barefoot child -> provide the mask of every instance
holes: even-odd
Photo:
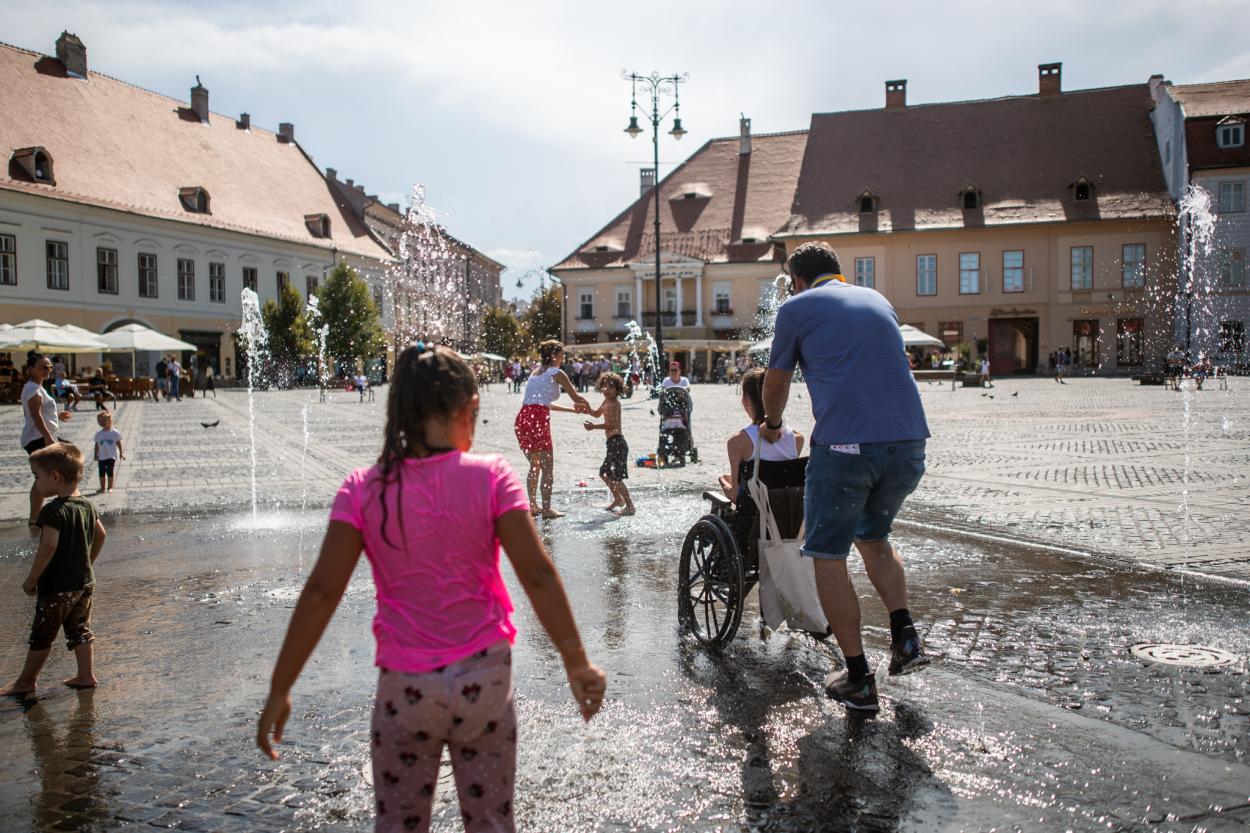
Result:
[[[98,463],[99,489],[100,493],[105,493],[107,480],[107,492],[112,492],[114,481],[114,468],[118,458],[125,460],[123,441],[120,433],[112,428],[112,413],[106,410],[97,415],[97,422],[102,429],[95,434],[93,458]]]
[[[48,657],[59,630],[63,628],[68,649],[75,651],[77,675],[63,681],[65,685],[78,688],[94,687],[97,681],[93,673],[93,635],[90,624],[94,579],[92,567],[102,548],[106,534],[93,505],[79,494],[78,484],[83,472],[83,455],[73,444],[58,442],[32,452],[30,462],[38,492],[45,498],[55,498],[42,507],[37,522],[41,530],[41,539],[29,574],[22,586],[27,595],[38,596],[25,664],[17,680],[0,689],[0,695],[20,695],[36,691],[36,680]]]
[[[466,830],[514,831],[513,792],[518,738],[511,676],[512,606],[499,569],[499,545],[503,545],[539,620],[562,657],[571,691],[584,720],[598,712],[605,692],[605,675],[587,660],[559,575],[540,541],[520,480],[500,455],[470,454],[479,402],[472,371],[458,355],[445,348],[416,345],[401,353],[389,389],[383,451],[376,465],[350,474],[335,498],[320,555],[297,604],[273,674],[270,693],[257,727],[256,744],[273,759],[272,739],[280,741],[291,709],[290,689],[326,627],[347,585],[363,548],[372,568],[377,604],[373,625],[379,674],[372,723],[372,750],[377,831],[428,831],[443,746],[449,747]]]
[[[628,476],[628,445],[621,431],[621,406],[619,398],[624,388],[624,382],[618,374],[609,372],[601,375],[597,385],[605,397],[599,408],[588,410],[590,415],[605,418],[601,425],[589,421],[583,422],[586,431],[603,430],[606,436],[607,453],[598,473],[611,493],[613,501],[606,509],[611,512],[621,506],[620,516],[635,515],[635,509],[625,481]]]

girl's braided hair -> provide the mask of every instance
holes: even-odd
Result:
[[[477,384],[473,372],[464,360],[452,350],[440,346],[428,347],[419,343],[402,351],[396,363],[387,400],[387,417],[383,449],[378,459],[381,477],[382,535],[387,544],[391,544],[387,532],[388,514],[385,491],[393,483],[399,487],[401,495],[399,502],[401,536],[403,531],[402,511],[402,488],[403,461],[409,457],[423,457],[443,450],[426,446],[424,429],[428,419],[447,418],[464,406],[477,392]]]

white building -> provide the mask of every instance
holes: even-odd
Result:
[[[239,371],[232,335],[241,317],[240,289],[250,285],[264,299],[276,297],[280,283],[290,280],[303,295],[313,292],[336,262],[346,262],[376,284],[390,255],[353,211],[338,202],[318,168],[295,140],[292,124],[281,124],[276,133],[252,125],[247,113],[232,118],[209,111],[209,91],[197,81],[186,103],[89,70],[84,45],[68,32],[56,41],[56,58],[0,44],[0,150],[8,161],[0,177],[0,319],[12,324],[35,317],[100,331],[136,321],[197,345],[197,354],[228,378]],[[155,356],[140,356],[137,368],[129,368],[129,355],[109,355],[118,375],[150,373]],[[94,365],[104,357],[79,356],[79,365]]]

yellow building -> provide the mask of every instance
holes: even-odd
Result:
[[[1174,208],[1168,194],[1151,119],[1152,100],[1148,84],[1063,93],[1058,64],[1041,65],[1037,93],[992,100],[907,106],[905,81],[887,81],[885,108],[813,115],[809,131],[755,138],[755,148],[735,172],[723,157],[732,140],[712,140],[660,184],[666,230],[660,250],[686,274],[703,274],[692,300],[685,286],[676,295],[697,310],[734,309],[723,330],[714,325],[700,332],[708,337],[737,337],[750,327],[764,287],[789,251],[809,240],[824,240],[836,248],[847,280],[878,289],[894,304],[901,320],[977,355],[988,353],[995,374],[1044,372],[1049,354],[1066,347],[1077,366],[1100,372],[1131,372],[1162,360],[1173,339],[1175,272]],[[645,234],[650,201],[645,196],[556,268],[568,280],[573,332],[612,341],[614,309],[625,299],[630,270],[649,280],[655,245]],[[758,165],[766,140],[785,144],[787,150]],[[760,247],[754,257],[735,257],[749,236]],[[737,217],[757,230],[734,232]],[[801,144],[802,159],[796,171],[791,153]]]

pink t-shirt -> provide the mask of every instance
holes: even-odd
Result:
[[[377,608],[372,627],[377,642],[376,665],[399,672],[422,673],[453,663],[504,639],[514,641],[516,631],[509,618],[513,607],[499,568],[499,542],[495,533],[495,521],[506,512],[529,509],[524,487],[503,457],[454,451],[425,458],[409,458],[393,470],[386,490],[386,540],[382,536],[383,515],[381,473],[378,466],[355,470],[346,478],[333,503],[330,520],[346,522],[360,531],[375,580]]]

